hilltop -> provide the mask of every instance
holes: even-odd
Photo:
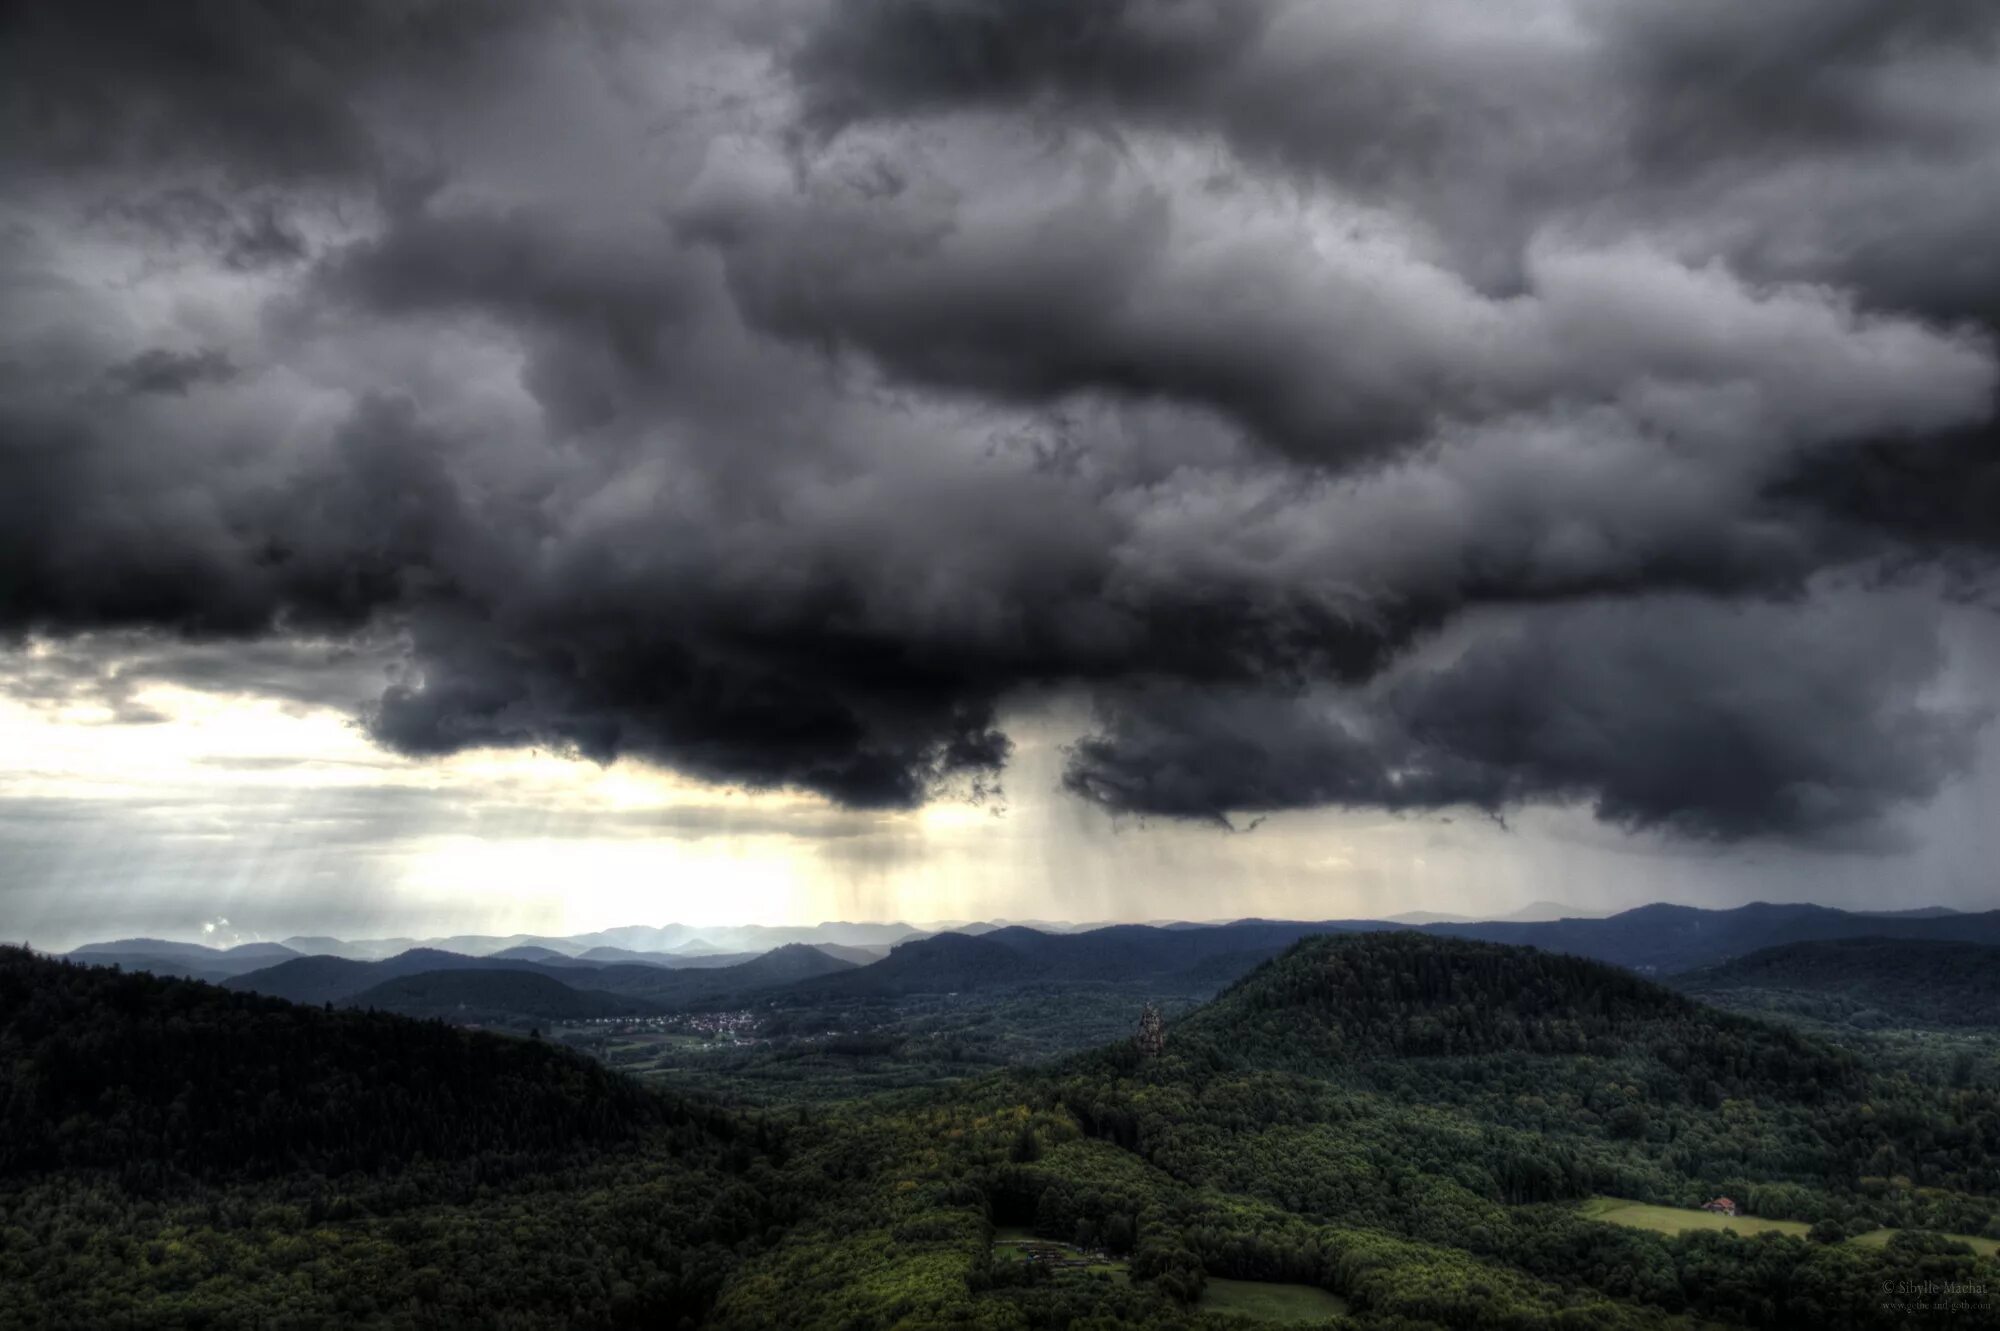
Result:
[[[1244,1046],[1248,1033],[1281,1030],[1284,1038],[1336,1057],[1423,1056],[1524,1049],[1536,1052],[1582,1052],[1593,1040],[1627,1038],[1660,1023],[1696,1018],[1701,1009],[1689,999],[1618,968],[1570,956],[1467,940],[1386,933],[1321,937],[1302,941],[1280,957],[1257,967],[1188,1021],[1188,1029]]]
[[[897,996],[916,993],[959,992],[1023,984],[1039,976],[1045,969],[1020,951],[987,937],[951,933],[896,945],[883,960],[794,986],[789,996],[810,1000]]]
[[[854,970],[855,965],[805,943],[790,943],[751,958],[722,965],[669,969],[641,964],[610,965],[577,978],[564,975],[564,979],[607,992],[644,998],[669,1007],[727,1000]]]
[[[1173,1029],[1172,1045],[1182,1063],[1278,1067],[1319,1073],[1385,1061],[1503,1056],[1541,1060],[1550,1090],[1563,1079],[1601,1077],[1587,1063],[1619,1058],[1644,1073],[1656,1099],[1703,1101],[1748,1090],[1811,1103],[1859,1085],[1863,1074],[1853,1058],[1807,1036],[1706,1007],[1660,984],[1603,963],[1538,950],[1406,933],[1311,937],[1257,968]]]
[[[1052,933],[1015,924],[974,934],[946,933],[900,943],[882,960],[826,982],[796,986],[793,996],[803,999],[889,997],[928,993],[994,992],[1033,985],[1074,986],[1139,983],[1157,985],[1175,992],[1205,994],[1300,939],[1341,927],[1337,925],[1249,920],[1211,926],[1110,925],[1072,933]]]

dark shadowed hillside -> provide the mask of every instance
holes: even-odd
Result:
[[[330,1012],[206,985],[44,960],[0,950],[0,1288],[0,1328],[459,1326],[699,1326],[733,1269],[791,1220],[796,1195],[771,1177],[773,1127],[648,1090],[561,1047],[379,1013]]]
[[[1859,1070],[1851,1058],[1790,1032],[1704,1007],[1681,994],[1612,966],[1557,954],[1408,932],[1311,938],[1253,971],[1215,1001],[1173,1028],[1177,1039],[1225,1061],[1292,1067],[1370,1060],[1511,1054],[1610,1057],[1640,1053],[1659,1060],[1680,1084],[1674,1095],[1700,1094],[1712,1083],[1724,1092],[1747,1084],[1813,1099],[1837,1086],[1858,1085]]]
[[[1791,1014],[1860,1025],[2000,1026],[2000,947],[1981,943],[1882,938],[1863,938],[1784,945],[1676,977],[1676,988],[1711,1002],[1744,1010]]]
[[[569,1021],[659,1013],[663,1009],[646,999],[574,987],[547,975],[523,971],[471,969],[424,972],[385,981],[342,1000],[348,1006],[381,1010],[409,1016],[464,1021],[495,1021],[513,1016],[553,1021]]]
[[[1143,925],[1113,925],[1071,934],[1051,933],[1023,926],[1006,926],[975,935],[951,932],[899,944],[887,958],[830,982],[798,985],[794,996],[812,999],[964,992],[1031,985],[1089,985],[1150,982],[1175,992],[1210,991],[1300,939],[1347,926],[1290,922],[1243,921],[1225,925],[1182,929]]]
[[[1131,924],[1111,925],[1071,934],[1052,934],[1015,926],[985,934],[985,939],[1011,947],[1036,961],[1050,976],[1066,981],[1122,981],[1184,972],[1223,957],[1235,957],[1245,970],[1251,963],[1276,954],[1302,938],[1335,931],[1381,926],[1247,920],[1189,930]]]
[[[394,978],[450,969],[518,970],[532,973],[544,971],[538,962],[516,959],[477,957],[418,947],[381,961],[356,961],[334,956],[302,957],[235,977],[227,982],[227,987],[308,1004],[345,1001],[365,989]]]
[[[485,955],[491,960],[510,960],[527,961],[545,965],[561,966],[578,964],[578,959],[544,946],[529,944],[524,944],[498,950]]]
[[[741,988],[783,984],[843,973],[855,969],[856,964],[807,943],[787,943],[751,960],[713,970],[701,976],[690,977],[691,983],[702,984],[724,983]]]
[[[668,1103],[583,1058],[538,1043],[470,1033],[393,1016],[314,1009],[203,985],[43,960],[12,948],[0,953],[0,1065],[8,1069],[8,1093],[0,1099],[0,1175],[101,1167],[136,1182],[161,1182],[180,1174],[209,1177],[383,1169],[416,1156],[445,1161],[491,1152],[562,1152],[578,1145],[624,1138],[666,1120]]]
[[[382,969],[387,963],[361,961],[330,955],[318,955],[298,958],[240,976],[227,982],[226,987],[245,993],[257,993],[301,1003],[321,1003],[335,1001],[394,975],[395,971]]]
[[[854,965],[804,943],[783,944],[756,958],[719,966],[684,966],[672,968],[635,964],[611,965],[575,978],[572,982],[606,992],[636,996],[668,1007],[727,1001],[755,993],[854,970]]]
[[[794,985],[786,996],[802,1000],[832,1000],[965,991],[1024,984],[1042,975],[1045,966],[1014,948],[988,938],[949,933],[896,945],[886,958],[864,967]]]

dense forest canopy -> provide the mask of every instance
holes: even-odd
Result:
[[[1893,1026],[1988,1027],[2000,1025],[2000,946],[1972,942],[1878,938],[1858,938],[1782,945],[1680,975],[1675,987],[1706,1000],[1754,1011],[1786,1012],[1869,1027]]]
[[[0,1281],[19,1295],[0,1325],[548,1325],[1065,1328],[1235,1325],[1209,1281],[1289,1282],[1339,1299],[1345,1321],[1364,1328],[1752,1326],[1890,1328],[1931,1324],[1881,1294],[1897,1280],[1996,1281],[1994,1262],[1935,1232],[1999,1237],[2000,1060],[1980,1056],[1962,1079],[1934,1078],[1921,1060],[1863,1059],[1821,1037],[1713,1009],[1626,972],[1573,957],[1408,932],[1305,938],[1206,1005],[1168,1022],[1157,1054],[1124,1040],[1053,1063],[780,1112],[728,1107],[651,1090],[541,1038],[506,1038],[378,1013],[308,1007],[198,984],[6,954],[1,964]],[[1599,1194],[1683,1216],[1718,1193],[1803,1236],[1657,1232],[1595,1219]],[[1098,1275],[1024,1265],[992,1236],[1009,1225],[1097,1254]],[[519,983],[521,972],[460,971],[454,983]]]

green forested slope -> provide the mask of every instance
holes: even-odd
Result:
[[[1208,1278],[1306,1283],[1345,1299],[1352,1326],[1387,1331],[1695,1326],[1892,1328],[1980,1323],[1925,1320],[1883,1293],[1902,1281],[2000,1285],[2000,1267],[1946,1241],[1905,1233],[1878,1247],[1845,1241],[1883,1225],[1994,1233],[2000,1092],[1985,1069],[1958,1087],[1866,1063],[1819,1039],[1714,1010],[1624,973],[1571,958],[1447,939],[1381,934],[1306,940],[1170,1028],[1161,1057],[1121,1043],[1059,1064],[767,1118],[659,1098],[550,1049],[385,1016],[300,1009],[195,985],[92,973],[10,955],[0,1004],[7,1124],[42,1144],[0,1179],[0,1326],[673,1326],[1090,1331],[1238,1326],[1203,1300]],[[1712,1232],[1676,1237],[1598,1222],[1583,1203],[1597,1193],[1686,1207],[1722,1190],[1762,1214],[1807,1221],[1814,1239]],[[1031,1267],[992,1248],[998,1224],[1105,1250],[1098,1275]],[[223,1125],[188,1135],[174,1109],[184,1099]],[[235,1123],[247,1129],[240,1161],[222,1154]]]
[[[1885,938],[1861,938],[1785,945],[1675,977],[1675,987],[1708,1001],[1746,1011],[1779,1013],[1871,1027],[1909,1025],[1944,1027],[2000,1027],[2000,946],[1979,943]]]
[[[663,1008],[647,1000],[584,988],[587,971],[575,987],[539,973],[502,970],[454,970],[429,972],[394,978],[366,989],[345,1000],[348,1006],[377,1009],[414,1017],[438,1017],[461,1021],[496,1021],[520,1017],[548,1020],[574,1021],[661,1012]]]
[[[789,1221],[795,1192],[771,1172],[783,1152],[779,1127],[659,1095],[562,1049],[383,1014],[326,1011],[192,983],[47,961],[7,948],[0,960],[0,1327],[467,1325],[676,1325],[700,1321],[725,1277],[772,1227]]]
[[[108,1168],[129,1179],[154,1183],[177,1173],[197,1177],[256,1177],[307,1169],[324,1173],[374,1170],[413,1156],[445,1161],[490,1152],[531,1154],[630,1138],[668,1118],[669,1103],[584,1058],[539,1043],[485,1038],[437,1025],[354,1012],[329,1012],[204,985],[34,959],[9,949],[0,955],[0,1067],[7,1068],[7,1093],[0,1105],[0,1174],[84,1168]]]

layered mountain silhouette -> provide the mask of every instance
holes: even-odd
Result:
[[[312,1004],[364,1005],[417,1015],[446,1015],[462,1006],[495,1011],[497,1000],[511,994],[528,1003],[511,1011],[554,1018],[650,1014],[698,1003],[723,1001],[853,969],[854,964],[804,944],[789,944],[748,960],[722,966],[673,968],[646,964],[578,964],[569,958],[554,964],[519,956],[472,957],[429,949],[415,949],[378,962],[328,956],[297,958],[226,980],[227,987]],[[585,995],[585,1002],[570,1004],[553,990]]]
[[[894,944],[790,941],[753,953],[707,952],[708,937],[676,925],[534,941],[466,936],[474,942],[505,944],[485,954],[415,946],[379,959],[330,954],[301,956],[285,944],[251,944],[225,949],[142,938],[88,945],[72,953],[78,960],[199,979],[310,1004],[370,1002],[389,1010],[464,1017],[512,994],[516,1016],[638,1015],[748,1001],[823,1003],[1042,986],[1121,985],[1204,999],[1303,939],[1324,935],[1390,933],[1526,945],[1662,978],[1743,959],[1746,965],[1681,987],[1710,994],[1768,991],[1787,989],[1809,994],[1854,983],[1857,966],[1880,971],[1875,987],[1845,999],[1844,1017],[1874,1008],[1946,1024],[1953,1018],[1933,1000],[1927,1017],[1897,1003],[1894,973],[1923,965],[1920,953],[1888,944],[2000,944],[2000,912],[1966,914],[1930,908],[1884,914],[1843,911],[1815,905],[1755,903],[1727,911],[1657,904],[1607,917],[1408,924],[1373,920],[1285,921],[1246,919],[1223,923],[1118,924],[1064,931],[987,923],[934,934],[912,932]],[[1768,949],[1875,939],[1874,949],[1803,950],[1751,967],[1747,959]],[[883,936],[907,925],[841,925],[763,932]],[[494,973],[527,974],[593,997],[572,1002],[540,983],[508,985]],[[613,936],[641,942],[675,941],[693,952],[642,951],[619,943],[578,941]],[[490,978],[386,987],[395,979],[481,971]],[[1968,975],[1965,1012],[1987,1012],[1977,976]],[[1938,951],[1939,959],[1971,955]]]
[[[552,976],[530,971],[468,969],[428,971],[385,980],[345,999],[347,1006],[378,1009],[415,1017],[438,1017],[463,1021],[494,1020],[518,1015],[550,1021],[573,1021],[660,1013],[664,1008],[645,999],[574,987]]]
[[[85,945],[72,951],[71,956],[91,964],[218,982],[230,977],[266,967],[283,960],[304,954],[280,944],[256,942],[221,948],[199,944],[147,938],[134,938]]]

